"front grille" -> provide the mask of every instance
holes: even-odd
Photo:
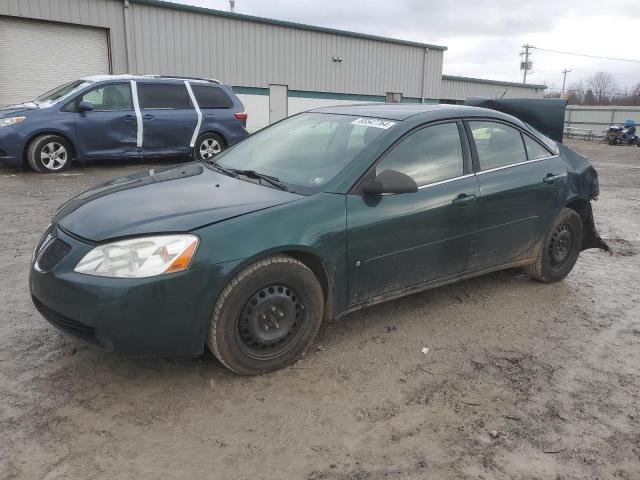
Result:
[[[49,224],[48,226],[39,239],[34,251],[36,256],[38,256],[42,247],[45,242],[54,231],[55,233],[55,228],[53,224]]]
[[[65,257],[71,249],[71,246],[58,238],[54,238],[45,245],[37,260],[37,265],[41,271],[48,271]]]
[[[33,303],[42,316],[55,326],[66,332],[76,336],[86,341],[93,343],[97,343],[95,336],[95,331],[94,327],[79,322],[66,317],[45,305],[36,298],[32,296]]]

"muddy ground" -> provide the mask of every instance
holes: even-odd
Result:
[[[640,148],[607,146],[578,140],[571,144],[594,160],[601,177],[602,196],[594,208],[599,229],[614,252],[584,251],[569,278],[554,286],[533,282],[517,270],[501,272],[376,306],[324,325],[311,353],[293,367],[265,376],[244,378],[229,373],[208,354],[196,360],[118,358],[82,346],[58,333],[40,318],[28,298],[27,277],[32,248],[57,206],[73,194],[101,180],[142,169],[139,164],[107,164],[50,176],[0,169],[0,465],[1,479],[307,479],[502,478],[507,479],[640,478],[640,167]]]

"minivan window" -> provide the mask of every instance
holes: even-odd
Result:
[[[413,133],[400,142],[376,167],[376,174],[388,169],[399,171],[413,178],[419,186],[434,183],[463,175],[464,165],[462,148],[457,123],[446,123],[423,128]]]
[[[103,85],[84,93],[78,100],[91,103],[95,111],[119,111],[132,109],[132,100],[130,83],[119,83],[113,84]]]
[[[214,86],[190,84],[200,109],[213,109],[230,108],[234,105],[231,100],[221,88]]]
[[[141,109],[186,109],[190,108],[190,104],[186,87],[182,84],[158,84],[138,83],[137,86],[140,105]]]
[[[525,161],[527,158],[521,134],[519,130],[501,123],[478,121],[471,121],[469,124],[478,154],[481,170],[487,170]]]

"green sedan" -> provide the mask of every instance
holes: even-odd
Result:
[[[590,203],[599,193],[597,175],[589,160],[529,126],[536,121],[527,112],[527,122],[492,109],[463,106],[370,104],[319,109],[293,116],[256,133],[210,160],[151,170],[94,186],[61,206],[34,251],[29,287],[35,306],[52,325],[88,344],[125,355],[200,355],[207,346],[224,366],[242,375],[259,374],[291,365],[309,348],[324,319],[339,317],[362,307],[505,268],[522,267],[535,281],[556,282],[568,275],[584,248],[607,248],[596,232]]]

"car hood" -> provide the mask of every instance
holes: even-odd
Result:
[[[231,177],[217,172],[203,162],[159,169],[155,169],[124,177],[100,184],[80,194],[61,206],[54,216],[54,222],[67,231],[90,241],[98,242],[113,238],[152,233],[183,232],[263,209],[298,200],[303,196]]]
[[[26,102],[26,103],[11,105],[0,106],[0,118],[14,116],[14,115],[38,109],[39,107],[38,105],[32,102]]]

